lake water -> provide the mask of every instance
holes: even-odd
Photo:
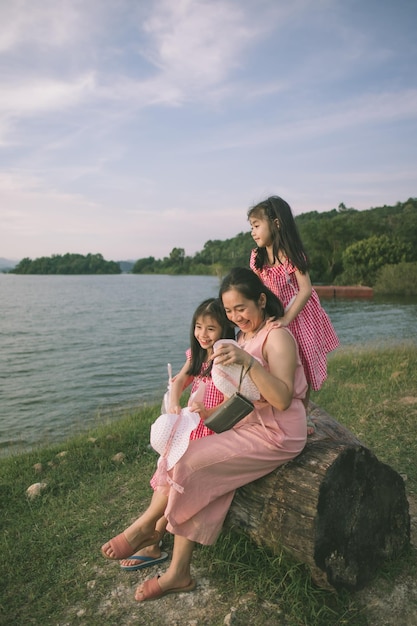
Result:
[[[60,441],[84,428],[115,417],[127,408],[160,401],[166,386],[167,362],[172,363],[174,372],[183,364],[189,341],[189,326],[195,308],[205,298],[218,295],[219,281],[216,277],[119,275],[113,276],[18,276],[0,273],[0,454],[29,448],[35,444]],[[343,345],[362,345],[371,342],[410,340],[417,342],[417,299],[399,300],[322,300]]]

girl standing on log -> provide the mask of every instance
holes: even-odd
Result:
[[[284,314],[281,302],[249,268],[237,268],[222,280],[220,295],[227,317],[239,330],[237,338],[238,345],[224,343],[212,354],[212,360],[222,366],[238,364],[259,390],[261,398],[254,403],[254,410],[231,429],[213,436],[191,441],[186,451],[168,473],[170,480],[164,485],[158,485],[147,510],[122,533],[101,546],[102,554],[108,559],[119,559],[121,544],[133,551],[155,542],[158,536],[154,526],[163,514],[168,520],[167,530],[175,535],[172,559],[168,568],[162,575],[146,581],[137,588],[135,597],[138,602],[154,599],[168,594],[195,590],[196,583],[191,574],[191,560],[195,542],[206,545],[213,544],[220,533],[236,489],[269,473],[279,466],[296,457],[304,448],[307,435],[303,400],[308,387],[295,340],[290,332],[273,321]]]
[[[201,303],[197,308],[193,316],[190,329],[190,347],[186,352],[186,360],[181,370],[169,384],[169,400],[170,406],[165,406],[163,411],[172,414],[181,412],[180,399],[185,389],[192,385],[188,405],[191,411],[200,414],[200,421],[195,429],[190,433],[190,441],[215,434],[203,422],[224,400],[224,396],[214,385],[211,376],[213,346],[215,342],[221,339],[233,339],[235,335],[234,329],[226,316],[220,300],[216,298],[209,298]],[[120,561],[121,568],[126,571],[134,571],[155,565],[166,560],[168,556],[165,552],[161,552],[160,542],[165,532],[167,520],[162,516],[155,526],[158,533],[158,540],[154,543]],[[157,485],[157,471],[150,481],[151,488],[156,489]]]
[[[252,236],[258,247],[251,252],[250,267],[270,290],[278,296],[284,306],[284,313],[279,320],[281,327],[288,327],[297,341],[308,384],[308,390],[305,400],[308,434],[314,434],[314,423],[308,415],[308,407],[311,388],[318,391],[327,377],[327,353],[339,347],[339,341],[330,319],[322,307],[317,293],[312,287],[309,275],[309,261],[301,240],[291,209],[287,202],[277,196],[273,196],[249,209],[248,214]]]

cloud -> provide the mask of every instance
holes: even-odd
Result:
[[[0,111],[14,117],[21,115],[35,114],[58,110],[62,111],[73,106],[85,101],[94,88],[94,77],[90,74],[78,77],[75,81],[67,82],[51,79],[34,79],[14,84],[1,84],[2,96],[0,102]]]
[[[210,3],[190,0],[174,3],[168,0],[155,3],[156,9],[144,24],[144,30],[152,40],[148,50],[148,58],[165,75],[175,82],[207,86],[219,83],[227,77],[231,69],[238,67],[241,62],[239,58],[247,44],[257,36],[256,26],[251,29],[245,20],[245,16],[238,3],[227,3],[214,0]]]
[[[11,2],[0,2],[0,23],[4,24],[0,32],[0,52],[7,52],[16,51],[20,48],[37,47],[43,49],[63,46],[74,41],[79,30],[80,18],[80,13],[77,6],[79,3],[68,0],[43,0],[35,3],[30,0],[18,0]]]

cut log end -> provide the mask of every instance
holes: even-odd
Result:
[[[410,526],[409,509],[403,481],[400,475],[387,465],[381,462],[364,446],[347,447],[341,453],[327,472],[320,487],[315,524],[315,539],[314,558],[316,565],[326,573],[329,583],[336,588],[342,587],[356,589],[363,587],[372,577],[374,573],[384,560],[395,558],[404,550],[410,539]]]
[[[226,521],[226,527],[238,526],[256,542],[276,553],[283,548],[310,568],[313,580],[321,587],[356,590],[366,586],[384,560],[397,559],[410,543],[410,517],[403,478],[389,466],[381,462],[347,430],[317,406],[315,412],[317,433],[309,439],[305,449],[297,458],[259,480],[244,486],[237,491]]]

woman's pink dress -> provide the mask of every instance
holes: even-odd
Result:
[[[307,384],[302,364],[297,354],[297,363],[294,380],[294,397],[288,410],[280,411],[262,400],[255,402],[255,410],[238,423],[234,428],[214,436],[191,441],[187,450],[175,466],[168,472],[173,482],[183,487],[183,494],[167,484],[159,488],[169,497],[165,513],[168,520],[168,531],[205,545],[214,543],[220,532],[236,489],[269,473],[279,466],[297,456],[304,448],[306,441],[306,412],[302,401],[306,394]],[[245,346],[246,350],[260,361],[263,366],[268,369],[263,354],[263,346],[271,330],[277,326],[269,321]],[[280,328],[280,332],[290,332],[284,328]],[[238,335],[238,342],[242,345],[242,339]]]
[[[297,341],[307,380],[313,390],[319,390],[327,377],[327,354],[339,346],[339,340],[329,317],[322,307],[317,292],[313,289],[310,297],[302,310],[288,326]],[[297,279],[295,274],[296,268],[288,261],[281,265],[275,266],[264,266],[261,271],[255,268],[255,256],[256,250],[252,250],[250,261],[250,268],[259,276],[262,281],[281,301],[285,309],[299,292]]]

